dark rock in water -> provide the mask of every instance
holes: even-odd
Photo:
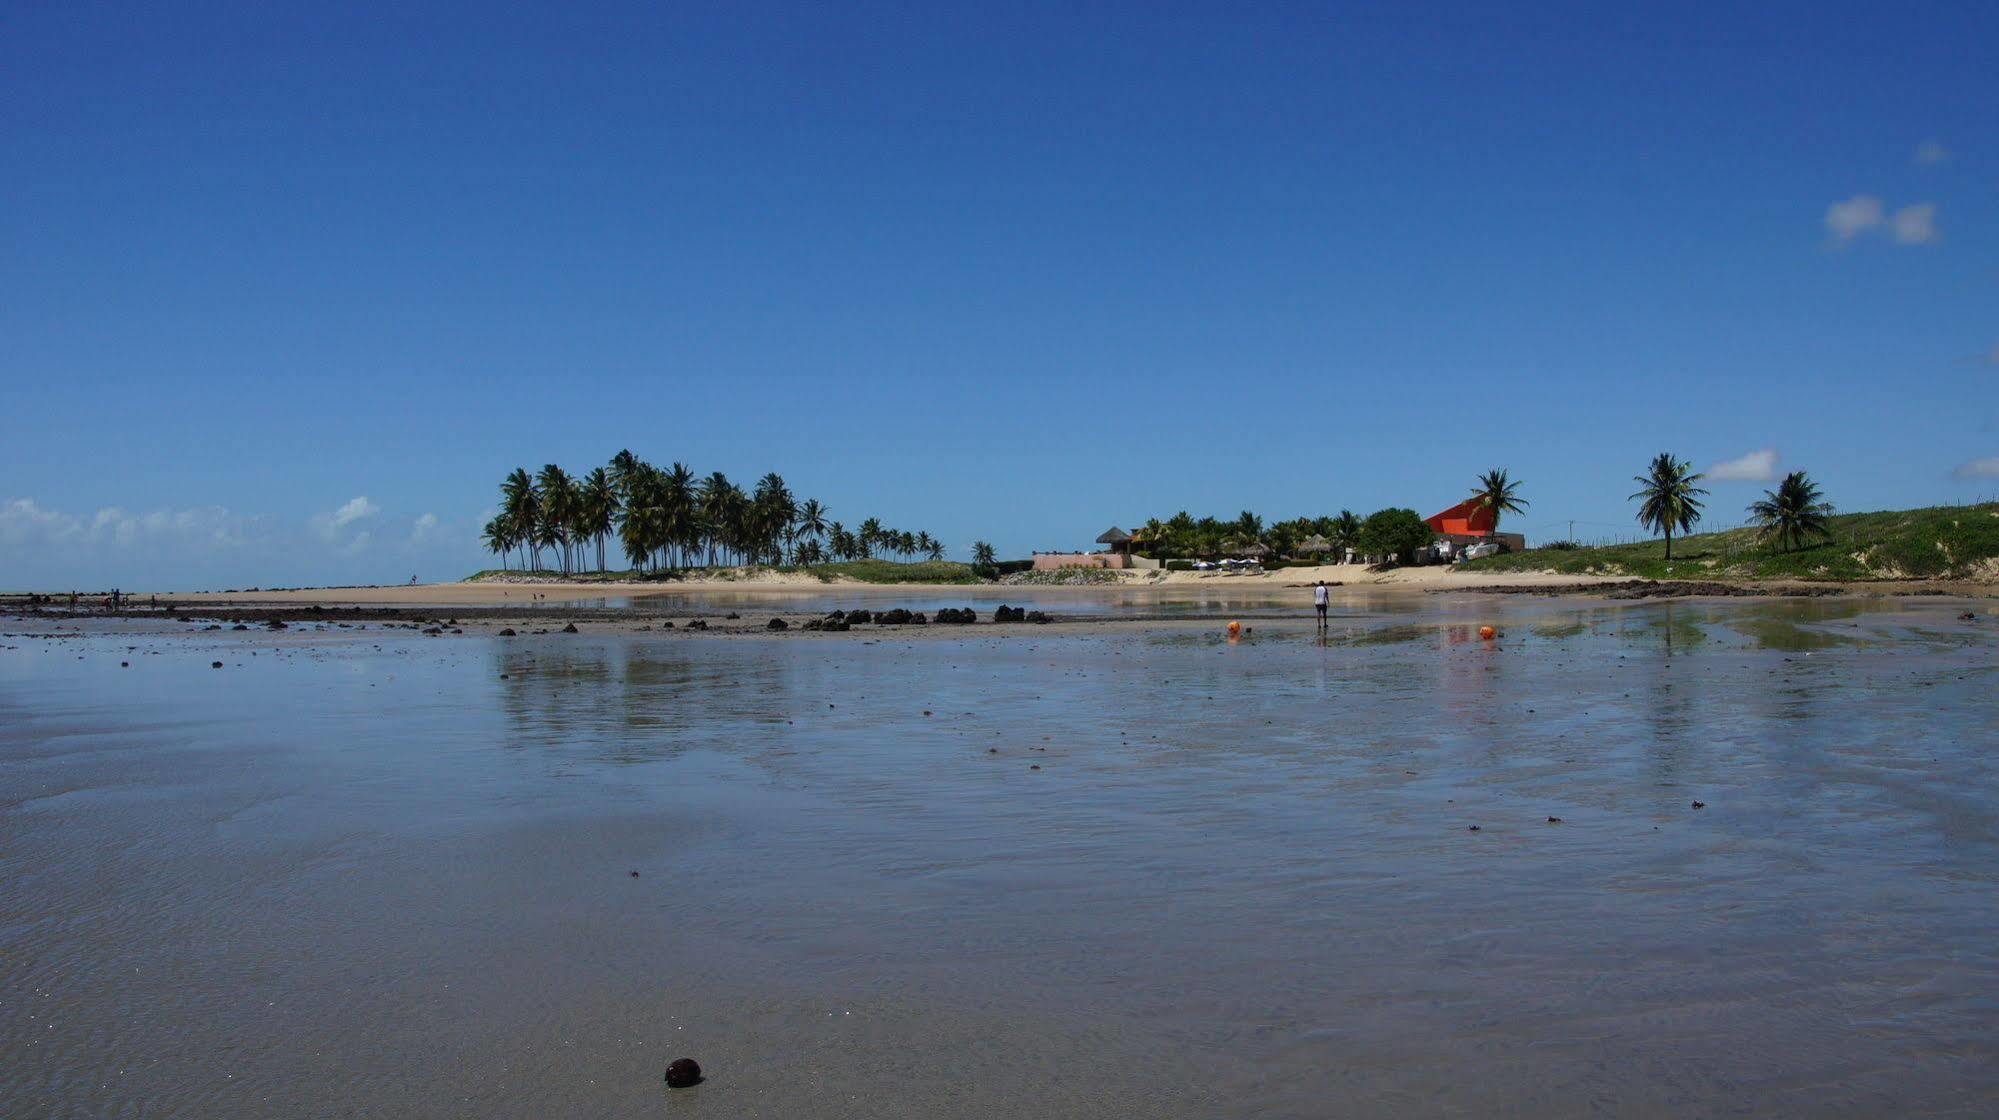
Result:
[[[697,1062],[689,1058],[681,1058],[673,1061],[667,1066],[665,1073],[665,1083],[670,1088],[682,1088],[694,1086],[703,1080],[701,1069]]]
[[[580,632],[579,631],[573,622],[566,625],[560,632],[567,634],[572,634]]]
[[[1045,624],[1051,621],[1050,617],[1043,612],[1037,611],[1028,612],[1023,619],[1017,619],[1017,621],[1023,620],[1030,623],[1039,624]]]
[[[437,627],[429,627],[421,631],[427,636],[438,636],[442,634],[443,630]]]
[[[1700,801],[1693,801],[1691,804],[1691,808],[1695,810],[1705,809],[1705,803]]]
[[[766,626],[767,630],[776,631],[781,631],[786,630],[790,627],[784,619],[775,617],[770,619]]]
[[[247,625],[239,623],[232,626],[231,631],[245,631],[248,629]]]
[[[851,624],[843,620],[841,621],[831,621],[823,623],[823,629],[827,631],[836,632],[848,632],[851,628]]]
[[[704,631],[709,628],[706,621],[701,619],[691,620],[686,627],[691,630],[699,630]]]
[[[672,620],[661,622],[660,629],[675,629],[675,624]]]
[[[498,631],[498,636],[509,637],[516,636],[516,631],[511,628],[504,628]]]
[[[1481,830],[1480,826],[1476,825],[1468,826],[1468,831],[1476,832]]]
[[[219,661],[215,661],[211,663],[211,669],[221,669],[223,666],[223,662]]]
[[[1016,622],[1026,621],[1026,612],[1024,608],[1013,607],[1003,604],[994,611],[994,621],[999,623]]]
[[[1958,616],[1960,620],[1970,621],[1976,619],[1976,614],[1971,611],[1964,611]]]
[[[1562,818],[1555,816],[1547,816],[1547,823],[1562,823]]]
[[[741,618],[738,612],[730,612],[725,615],[725,619],[733,620]]]
[[[635,870],[631,870],[629,873],[630,877],[635,878],[640,878],[641,876],[639,871]]]
[[[121,661],[120,666],[122,668],[128,668],[130,663],[127,661]]]
[[[889,625],[900,625],[910,623],[912,619],[911,612],[902,608],[896,608],[888,611],[881,612],[875,616],[875,620],[878,624]]]
[[[820,631],[825,627],[826,623],[825,619],[816,618],[804,621],[799,628],[804,631]]]
[[[871,612],[865,609],[857,609],[846,614],[845,621],[851,624],[864,624],[873,621],[873,616]]]
[[[835,610],[825,614],[825,619],[831,621],[838,621],[843,620],[847,617],[847,613],[843,610]]]
[[[911,612],[909,622],[916,625],[927,625],[929,620],[923,612]]]
[[[933,617],[934,621],[940,624],[949,624],[958,625],[971,624],[976,621],[976,614],[969,608],[951,608],[947,607],[938,610]]]
[[[271,618],[264,623],[270,630],[283,630],[287,629],[287,624],[278,618]]]

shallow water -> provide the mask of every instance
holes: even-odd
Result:
[[[1309,625],[1271,619],[1233,646],[1205,624],[847,640],[631,635],[432,639],[404,633],[128,635],[0,640],[0,1116],[773,1116],[1978,1115],[1999,1102],[1999,925],[1998,630],[1941,600],[1635,603],[1430,597],[1353,605],[1320,643]],[[682,1053],[703,1061],[708,1083],[668,1094],[659,1070]]]

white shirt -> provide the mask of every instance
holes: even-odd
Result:
[[[1328,588],[1322,585],[1314,587],[1314,601],[1315,605],[1326,605],[1328,602]]]

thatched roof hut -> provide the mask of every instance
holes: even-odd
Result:
[[[1133,537],[1117,526],[1113,525],[1096,539],[1097,543],[1107,546],[1109,551],[1116,553],[1129,552]]]
[[[1333,550],[1333,545],[1322,535],[1315,534],[1307,538],[1296,546],[1296,550],[1300,553],[1325,553]]]
[[[1245,556],[1260,558],[1271,554],[1271,549],[1259,542],[1252,542],[1239,551]]]

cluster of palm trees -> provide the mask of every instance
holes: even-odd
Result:
[[[1705,477],[1693,471],[1690,463],[1663,451],[1654,458],[1647,472],[1634,478],[1641,488],[1630,499],[1641,502],[1637,520],[1648,529],[1665,535],[1665,559],[1671,560],[1672,532],[1689,533],[1701,519],[1706,489],[1694,485]],[[1790,472],[1775,490],[1766,491],[1763,498],[1749,505],[1747,511],[1763,542],[1777,542],[1786,552],[1812,538],[1830,535],[1829,521],[1835,510],[1803,470]]]
[[[814,564],[887,555],[941,559],[945,548],[927,532],[896,531],[869,517],[853,532],[831,517],[818,499],[797,500],[780,475],[767,473],[747,493],[720,471],[699,478],[683,463],[660,469],[626,450],[580,478],[551,463],[535,474],[518,467],[502,481],[500,511],[484,526],[484,544],[510,569],[517,561],[522,570],[578,572],[594,558],[596,570],[606,570],[611,539],[634,570],[650,571],[722,564]]]
[[[1301,517],[1266,525],[1261,516],[1252,511],[1243,511],[1233,519],[1195,518],[1184,510],[1166,520],[1151,518],[1133,532],[1134,546],[1158,558],[1207,557],[1239,554],[1258,544],[1276,555],[1292,555],[1310,537],[1323,537],[1333,551],[1340,553],[1359,544],[1363,520],[1347,509],[1335,515]]]

